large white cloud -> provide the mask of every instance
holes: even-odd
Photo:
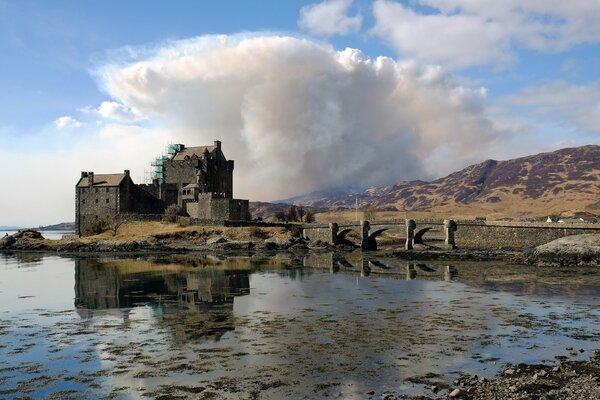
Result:
[[[511,132],[485,116],[486,90],[464,88],[440,67],[423,67],[413,63],[400,63],[388,58],[369,59],[357,50],[336,51],[327,46],[292,37],[266,36],[243,37],[211,36],[175,42],[145,53],[143,59],[107,65],[100,71],[104,89],[121,104],[146,118],[160,118],[188,145],[200,145],[221,139],[227,156],[236,160],[236,194],[254,199],[274,199],[328,187],[384,184],[405,178],[424,178],[444,174],[490,154],[495,142]]]
[[[338,35],[344,35],[358,31],[362,23],[362,16],[358,14],[351,17],[348,13],[353,0],[327,0],[320,3],[313,4],[302,7],[300,11],[300,17],[297,24],[302,28],[314,34],[327,36]]]
[[[373,8],[375,20],[374,33],[388,42],[401,54],[413,57],[421,61],[441,63],[457,67],[488,64],[505,66],[515,59],[515,50],[518,46],[543,52],[560,52],[574,45],[600,42],[600,2],[584,0],[563,1],[559,0],[417,0],[416,4],[432,8],[434,12],[423,13],[395,1],[387,0],[377,0]]]

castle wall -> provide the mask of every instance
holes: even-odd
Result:
[[[78,211],[76,219],[78,223],[76,227],[79,234],[86,234],[90,228],[100,221],[110,221],[119,213],[120,207],[120,195],[118,187],[78,187],[76,190],[77,207]]]
[[[202,220],[215,220],[220,221],[233,220],[242,220],[244,221],[249,219],[249,200],[232,199],[215,197],[211,194],[199,194],[197,202],[189,202],[185,204],[186,211],[191,218]]]

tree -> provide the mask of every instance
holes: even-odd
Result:
[[[305,222],[307,223],[311,223],[315,221],[315,214],[311,210],[307,210],[306,213],[305,218]]]
[[[279,221],[285,221],[287,216],[285,212],[283,211],[277,211],[275,214],[275,218]]]
[[[289,208],[287,217],[289,222],[293,222],[298,221],[298,216],[297,207],[294,205],[293,205]]]
[[[300,222],[303,222],[306,214],[306,209],[305,211],[304,207],[301,206],[297,208],[297,214]]]

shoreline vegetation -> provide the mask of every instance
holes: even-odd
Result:
[[[349,243],[334,246],[320,241],[310,241],[302,237],[302,224],[290,224],[286,226],[264,227],[253,226],[247,227],[202,226],[168,222],[148,221],[128,221],[107,227],[102,233],[89,236],[66,235],[60,240],[45,239],[40,231],[28,229],[0,238],[0,251],[54,252],[68,254],[101,253],[167,253],[228,252],[318,251],[349,252],[356,251],[361,239],[355,231],[348,234]],[[549,266],[600,266],[600,234],[590,234],[567,236],[534,248],[464,248],[446,249],[433,241],[433,245],[415,245],[413,250],[404,250],[403,239],[393,233],[378,240],[378,250],[364,253],[370,255],[392,257],[405,260],[492,261],[503,261],[515,264]]]

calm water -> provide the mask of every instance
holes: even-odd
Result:
[[[425,386],[450,381],[463,371],[486,376],[495,374],[504,362],[555,362],[555,357],[588,358],[600,339],[600,273],[590,269],[570,270],[525,268],[494,264],[409,264],[397,260],[363,259],[357,254],[342,259],[328,254],[263,257],[139,258],[135,259],[87,258],[75,259],[50,256],[0,254],[0,397],[99,398],[150,398],[165,394],[198,398],[367,398],[373,390],[377,399],[390,392],[398,395],[422,393],[433,396]],[[584,350],[575,357],[565,349]]]

